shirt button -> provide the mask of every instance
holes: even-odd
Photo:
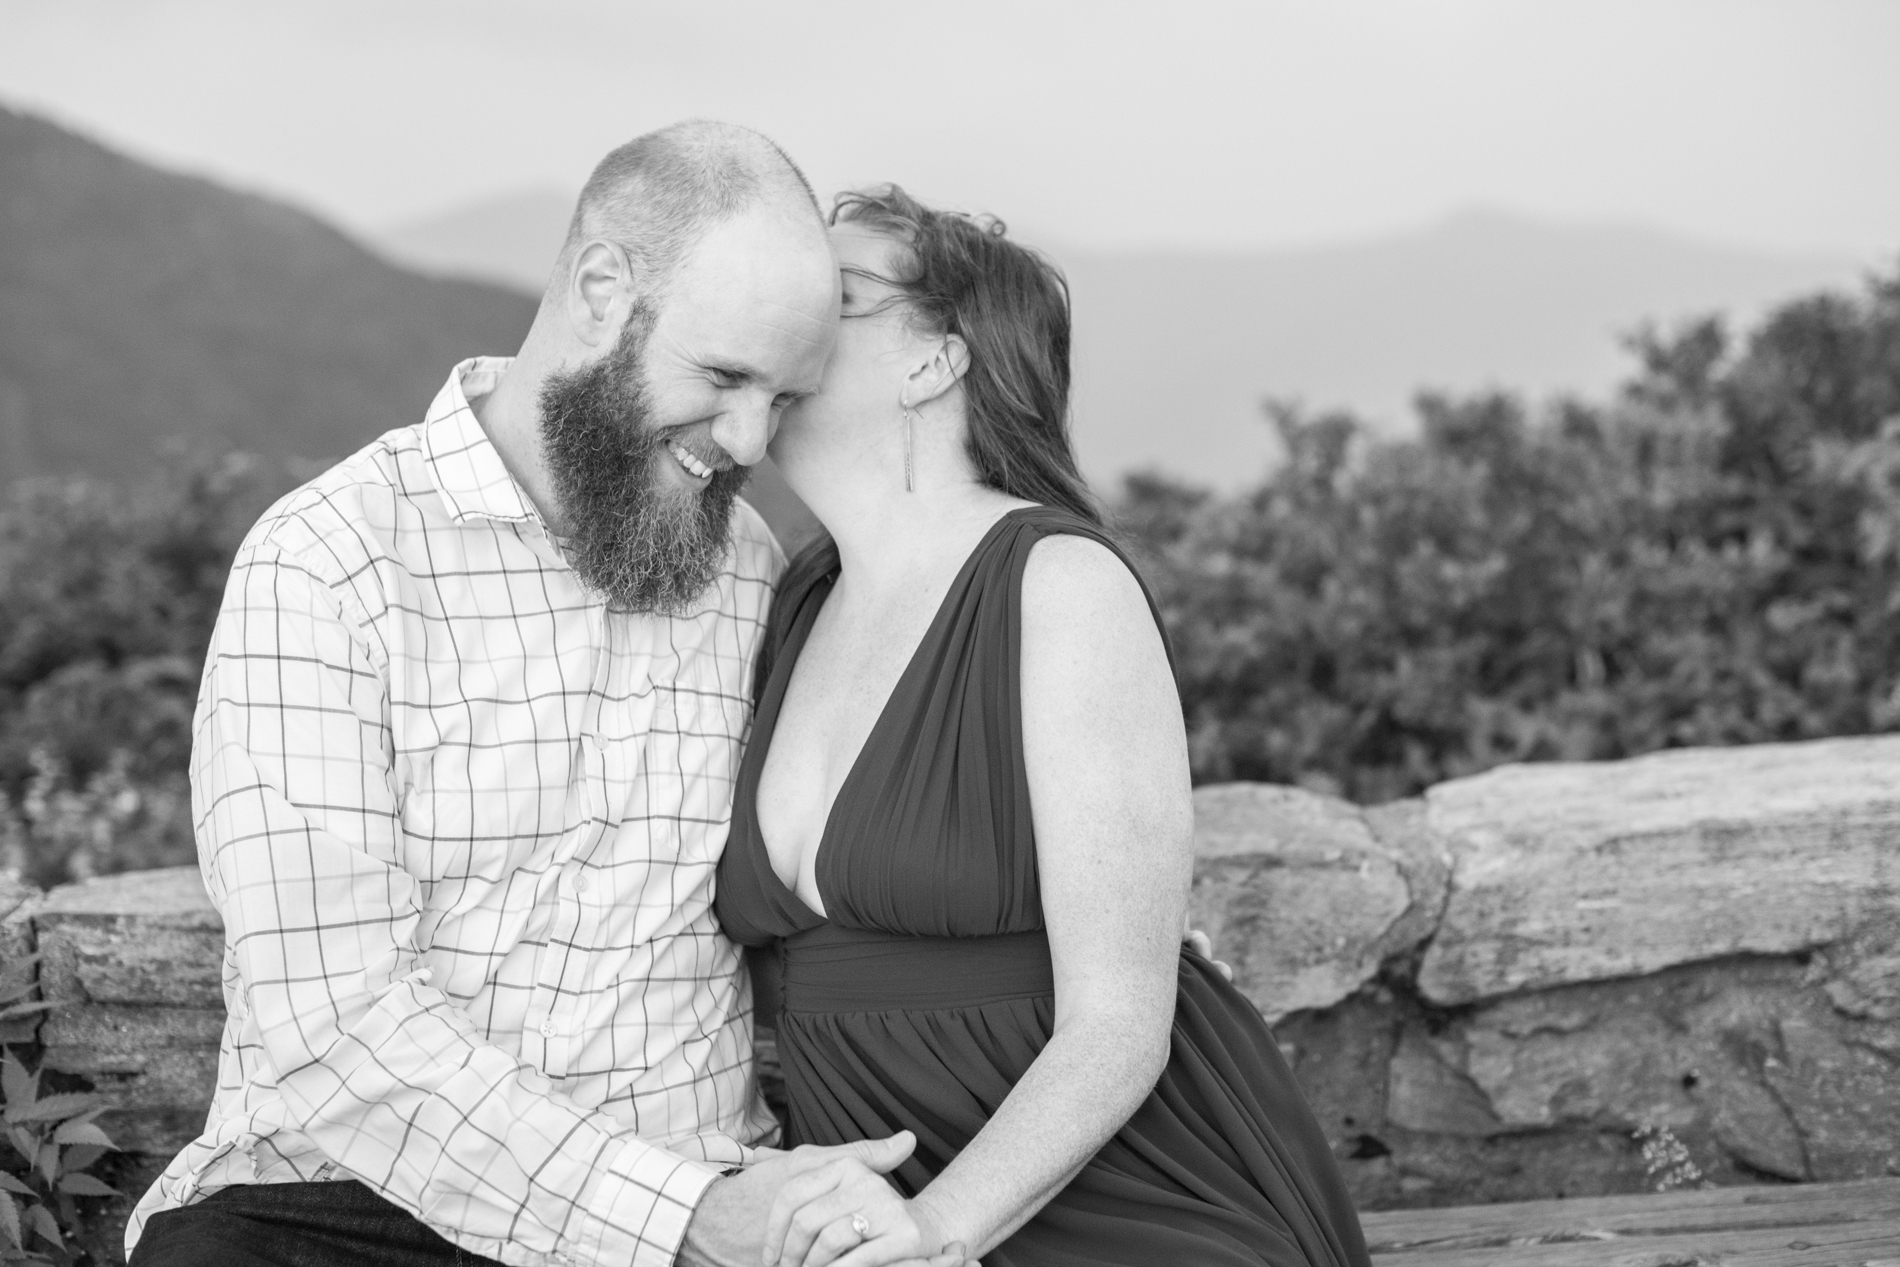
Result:
[[[572,882],[572,886],[577,893],[586,894],[592,887],[592,881],[588,872],[584,871],[575,872]]]
[[[608,746],[608,738],[602,733],[596,732],[589,737],[592,744],[596,750],[604,752]]]
[[[539,1032],[544,1038],[551,1039],[557,1035],[557,1028],[551,1019],[547,1019],[542,1022],[539,1028]]]

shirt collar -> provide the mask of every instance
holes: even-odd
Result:
[[[483,429],[469,402],[491,393],[514,358],[476,356],[456,365],[428,410],[422,436],[428,470],[454,521],[459,522],[480,518],[542,525],[541,517]]]

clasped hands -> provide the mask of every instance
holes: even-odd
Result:
[[[961,1244],[946,1243],[944,1232],[925,1204],[903,1198],[885,1177],[913,1152],[916,1138],[906,1130],[884,1140],[864,1141],[833,1147],[802,1146],[789,1152],[759,1149],[760,1160],[736,1176],[716,1182],[696,1210],[678,1261],[684,1267],[980,1267]]]

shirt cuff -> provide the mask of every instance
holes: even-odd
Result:
[[[673,1267],[695,1208],[724,1167],[696,1162],[636,1139],[629,1139],[593,1174],[579,1202],[582,1215],[578,1245],[583,1262],[624,1263],[637,1267]]]

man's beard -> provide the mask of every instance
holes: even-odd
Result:
[[[672,488],[658,463],[677,464],[666,448],[664,431],[654,426],[646,389],[644,354],[652,314],[640,309],[631,314],[612,353],[589,366],[549,374],[540,394],[543,453],[568,534],[564,543],[568,560],[584,583],[606,596],[610,609],[629,612],[679,614],[691,611],[717,575],[731,542],[731,508],[750,471],[739,464],[717,471],[699,492]]]

